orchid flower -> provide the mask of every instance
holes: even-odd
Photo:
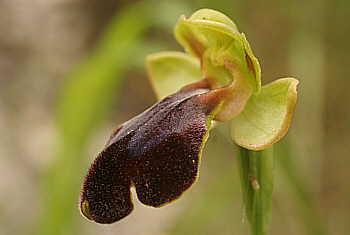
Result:
[[[196,11],[190,18],[182,15],[174,30],[175,36],[186,52],[163,52],[150,55],[146,58],[146,69],[155,92],[160,101],[139,115],[120,125],[111,137],[106,146],[94,161],[86,176],[80,198],[80,210],[84,216],[99,223],[112,223],[120,220],[130,214],[133,209],[130,187],[134,185],[139,200],[146,205],[156,207],[162,206],[180,197],[197,179],[201,154],[209,133],[212,121],[223,122],[232,120],[231,139],[242,149],[255,151],[267,149],[283,137],[288,130],[297,98],[296,88],[298,80],[291,78],[283,78],[261,87],[261,69],[244,34],[239,32],[236,25],[226,16],[219,12],[207,9]],[[249,173],[249,178],[253,188],[256,180],[261,180]]]

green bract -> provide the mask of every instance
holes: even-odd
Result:
[[[202,79],[208,80],[212,89],[204,97],[208,103],[220,99],[221,103],[220,109],[212,120],[221,121],[227,121],[232,119],[232,126],[231,137],[239,145],[250,150],[264,150],[282,138],[288,129],[297,99],[296,87],[299,81],[293,78],[283,78],[265,86],[261,87],[261,71],[258,61],[254,56],[249,44],[244,34],[239,32],[236,25],[227,17],[218,11],[203,9],[196,12],[189,18],[182,15],[174,30],[176,38],[188,54],[179,52],[163,52],[151,55],[146,60],[146,66],[151,82],[158,97],[163,97],[176,91],[184,85]]]

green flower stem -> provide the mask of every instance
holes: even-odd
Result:
[[[241,177],[243,197],[244,201],[246,214],[251,226],[252,235],[261,235],[266,234],[270,226],[272,211],[272,201],[275,182],[275,176],[273,152],[273,147],[260,151],[252,151],[236,145],[236,155]]]

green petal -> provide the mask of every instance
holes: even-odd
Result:
[[[228,17],[221,13],[213,10],[203,9],[196,12],[189,18],[184,15],[181,16],[178,23],[175,28],[174,31],[176,38],[184,47],[186,52],[200,58],[203,56],[204,51],[208,48],[212,47],[221,43],[229,42],[230,40],[234,39],[242,44],[241,36],[236,26]]]
[[[163,52],[152,54],[147,57],[145,62],[148,75],[151,84],[156,95],[158,99],[162,99],[168,95],[176,92],[186,85],[192,83],[199,81],[201,77],[200,70],[200,61],[196,58],[185,53],[179,52],[174,52],[171,51],[167,52]]]
[[[249,43],[246,38],[244,33],[240,34],[242,35],[243,42],[246,55],[246,59],[249,69],[254,72],[253,73],[255,78],[256,85],[255,88],[255,93],[256,93],[260,92],[261,84],[261,70],[260,65],[257,59],[253,54],[252,50]]]
[[[232,140],[242,147],[253,150],[262,150],[267,148],[282,138],[288,130],[295,105],[297,101],[297,96],[296,87],[298,83],[298,80],[291,78],[283,78],[262,87],[261,92],[257,95],[253,95],[246,105],[243,111],[233,119],[232,124],[231,136]]]

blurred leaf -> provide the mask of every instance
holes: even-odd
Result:
[[[322,235],[331,234],[327,232],[327,227],[323,220],[323,216],[319,214],[320,208],[317,208],[318,204],[314,197],[319,196],[313,189],[314,189],[311,185],[315,184],[310,177],[312,173],[310,172],[306,172],[306,168],[300,158],[309,158],[309,156],[300,153],[300,147],[292,142],[288,135],[275,145],[276,164],[279,173],[282,175],[281,180],[286,179],[282,181],[288,188],[284,193],[288,194],[288,197],[292,199],[293,203],[292,207],[296,210],[295,215],[299,218],[301,223],[305,226],[305,234],[318,234]],[[288,205],[283,205],[283,207],[288,207]]]
[[[143,22],[144,16],[139,6],[135,5],[120,13],[112,20],[99,44],[91,55],[81,63],[68,79],[58,103],[58,118],[61,134],[61,143],[57,152],[58,154],[52,169],[49,169],[49,177],[44,189],[47,200],[44,210],[43,220],[39,223],[40,227],[40,234],[63,234],[63,231],[70,230],[70,225],[74,224],[73,217],[73,212],[78,213],[76,207],[72,207],[72,202],[76,202],[79,191],[77,187],[82,177],[77,177],[77,173],[81,173],[79,165],[82,160],[81,150],[84,143],[92,129],[96,126],[105,115],[112,97],[120,81],[120,76],[123,70],[127,66],[131,55],[133,55],[134,49],[133,45],[148,25]]]
[[[54,164],[43,177],[44,181],[41,194],[44,199],[44,206],[42,215],[35,230],[36,234],[74,234],[75,214],[79,214],[76,207],[80,188],[83,178],[83,173],[86,169],[81,168],[83,148],[86,140],[95,127],[101,122],[109,110],[111,101],[117,91],[124,70],[134,64],[135,57],[144,56],[138,52],[143,32],[152,25],[167,21],[160,19],[154,10],[158,8],[169,11],[175,5],[168,1],[141,1],[118,12],[107,27],[101,39],[94,50],[69,76],[59,97],[57,111],[60,136],[60,142],[57,147]],[[153,9],[148,7],[151,2],[155,4]],[[178,9],[182,7],[180,3]]]

